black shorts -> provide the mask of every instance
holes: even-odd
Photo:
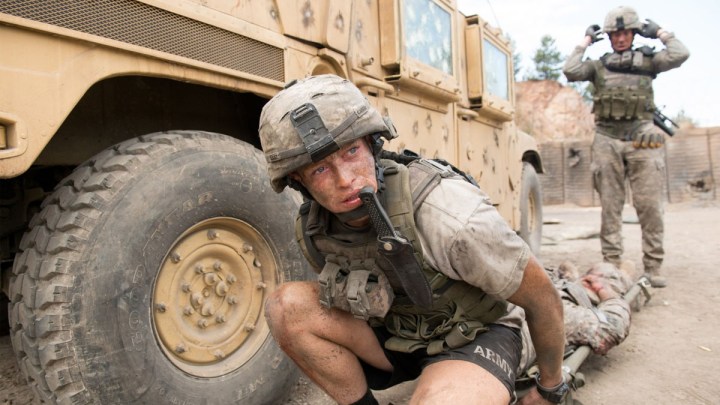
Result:
[[[513,399],[516,373],[520,361],[522,348],[522,339],[519,330],[501,325],[491,324],[488,331],[478,334],[473,342],[460,348],[450,350],[430,356],[423,348],[412,353],[404,353],[383,349],[394,369],[392,373],[378,369],[361,361],[368,385],[372,390],[382,390],[403,382],[417,379],[425,367],[436,362],[447,360],[464,360],[478,365],[498,378],[507,388]],[[383,325],[373,329],[380,343],[384,347],[384,342],[392,336]]]

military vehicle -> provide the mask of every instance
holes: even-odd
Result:
[[[263,316],[264,300],[282,282],[311,277],[292,233],[299,197],[271,192],[256,131],[261,108],[288,80],[331,72],[352,81],[382,113],[390,116],[401,136],[387,147],[392,150],[411,149],[427,157],[443,157],[476,178],[505,219],[537,250],[540,241],[541,201],[537,174],[543,170],[535,141],[515,127],[512,55],[507,38],[477,16],[463,16],[454,0],[280,0],[3,0],[0,4],[0,251],[3,299],[9,311],[10,334],[19,365],[40,401],[51,403],[89,403],[254,404],[279,403],[299,374],[271,338]]]

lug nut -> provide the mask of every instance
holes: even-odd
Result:
[[[166,310],[166,305],[163,303],[160,303],[156,304],[156,309],[160,312],[165,312]]]
[[[202,264],[198,263],[195,267],[195,272],[198,274],[202,274],[204,271],[204,266]]]
[[[242,249],[244,254],[245,253],[246,253],[253,250],[253,246],[247,243],[244,243]]]
[[[219,271],[222,270],[222,263],[219,261],[215,261],[215,264],[214,262],[213,267],[215,271]]]
[[[191,298],[191,302],[192,306],[197,308],[198,307],[202,305],[204,301],[202,294],[196,292],[192,294]]]
[[[207,327],[208,324],[206,319],[200,319],[197,324],[199,326],[197,327],[203,328],[203,329]]]
[[[258,260],[260,259],[255,258],[253,262],[254,266],[258,268],[260,268],[262,265],[260,261]]]
[[[217,281],[217,277],[215,273],[206,273],[204,276],[204,282],[208,285],[210,286],[215,284]]]
[[[228,285],[225,282],[221,281],[216,286],[215,290],[217,295],[220,296],[225,296],[227,293],[229,289]]]
[[[205,303],[202,307],[200,313],[202,314],[200,315],[207,316],[212,315],[214,311],[214,309],[211,303]]]
[[[256,284],[256,289],[261,290],[265,289],[268,286],[263,282],[259,282],[257,283]]]
[[[184,315],[189,316],[193,314],[194,312],[193,308],[192,307],[188,305],[189,306],[185,306],[183,310]]]
[[[177,345],[175,349],[175,352],[180,354],[185,352],[187,350],[184,344],[181,343]]]
[[[171,259],[174,263],[179,263],[177,262],[181,261],[181,257],[179,253],[175,252],[173,252],[170,257]]]
[[[219,236],[217,231],[213,229],[208,231],[207,234],[208,239],[213,240],[217,238]]]

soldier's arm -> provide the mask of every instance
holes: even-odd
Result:
[[[587,61],[583,62],[582,59],[585,52],[590,43],[590,39],[587,35],[583,40],[583,42],[577,46],[568,57],[563,67],[563,72],[569,82],[578,81],[583,81],[592,80],[594,73],[594,67],[592,63]]]
[[[690,54],[689,51],[682,42],[675,38],[674,34],[661,28],[658,32],[658,38],[662,41],[666,48],[663,50],[655,54],[653,58],[653,64],[656,72],[663,72],[678,67],[688,59]]]
[[[546,273],[534,257],[531,257],[527,264],[521,284],[517,291],[509,297],[508,301],[517,305],[524,309],[530,334],[537,353],[537,361],[543,385],[549,387],[555,386],[562,381],[562,364],[565,339],[563,321],[563,306],[559,295]]]

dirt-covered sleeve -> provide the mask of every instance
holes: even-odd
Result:
[[[514,232],[489,201],[486,195],[474,186],[462,180],[446,179],[441,182],[428,197],[420,208],[416,216],[416,220],[425,258],[431,266],[451,278],[462,280],[481,289],[496,298],[505,299],[512,295],[518,289],[531,254],[527,244]]]
[[[583,61],[582,58],[587,48],[581,45],[577,45],[567,59],[563,67],[563,72],[569,82],[580,81],[587,81],[593,79],[594,69],[592,62],[588,61]]]
[[[672,33],[664,33],[659,37],[666,47],[666,48],[654,55],[653,60],[654,69],[657,73],[666,71],[678,67],[688,59],[690,55],[689,51],[682,42],[677,39]]]

